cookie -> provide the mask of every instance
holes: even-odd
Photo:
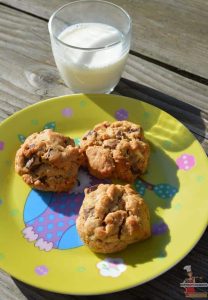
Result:
[[[67,191],[75,185],[77,176],[78,170],[83,158],[79,148],[75,146],[73,139],[64,136],[59,133],[53,132],[50,128],[38,133],[34,133],[28,137],[17,152],[15,159],[15,170],[29,186],[38,190],[59,192],[62,191]]]
[[[92,251],[100,253],[111,253],[120,251],[126,248],[130,244],[147,239],[151,236],[149,210],[142,197],[132,189],[130,185],[102,184],[85,189],[85,197],[76,222],[77,230],[82,240]]]
[[[85,162],[91,174],[101,179],[107,178],[124,180],[130,183],[134,181],[138,176],[146,171],[150,154],[150,149],[149,144],[145,141],[142,126],[126,121],[117,121],[112,123],[104,122],[95,126],[94,129],[87,132],[81,140],[80,146],[85,155]]]

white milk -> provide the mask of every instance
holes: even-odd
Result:
[[[58,37],[61,41],[68,45],[62,45],[54,48],[54,54],[57,66],[66,84],[75,92],[85,92],[101,93],[110,92],[119,80],[125,64],[129,48],[129,44],[122,42],[108,48],[99,50],[100,49],[94,50],[92,48],[104,47],[122,40],[122,34],[116,28],[100,23],[81,23],[83,24],[78,24],[67,27]],[[70,47],[73,46],[83,48],[89,48],[92,50],[81,50]]]

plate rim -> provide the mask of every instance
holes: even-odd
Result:
[[[198,144],[205,158],[207,158],[205,150],[203,148],[192,132],[184,124],[169,113],[162,109],[154,105],[144,101],[134,98],[119,95],[109,94],[111,95],[101,94],[85,94],[79,93],[81,94],[72,94],[59,96],[43,100],[37,102],[27,106],[14,113],[8,117],[0,123],[0,129],[5,126],[19,115],[28,111],[32,108],[40,105],[58,101],[61,99],[67,98],[68,102],[72,98],[76,97],[80,98],[82,96],[88,96],[96,98],[102,95],[103,96],[109,97],[122,98],[129,101],[137,101],[143,103],[148,106],[152,108],[163,112],[168,115],[177,122],[181,124],[189,133]],[[81,293],[73,293],[57,289],[48,289],[31,282],[23,279],[12,274],[12,272],[6,270],[7,268],[0,267],[2,270],[6,271],[7,274],[24,283],[44,290],[67,295],[67,294],[79,296],[90,295],[100,295],[119,292],[136,287],[155,279],[168,271],[178,264],[180,261],[190,253],[199,241],[206,230],[207,226],[207,222],[204,222],[204,225],[201,231],[197,236],[191,248],[184,252],[182,256],[176,261],[164,270],[158,273],[154,276],[150,276],[147,280],[142,281],[137,284],[130,285],[126,285],[124,288],[120,288],[116,290],[115,289],[103,292],[85,293],[87,292]],[[96,99],[97,102],[100,99]],[[207,213],[208,216],[208,210]],[[208,165],[208,160],[207,163]]]

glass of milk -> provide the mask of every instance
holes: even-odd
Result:
[[[118,83],[125,65],[130,47],[131,33],[131,19],[127,12],[118,6],[108,2],[96,0],[80,0],[65,5],[56,11],[51,17],[49,21],[49,30],[54,58],[58,69],[66,85],[75,93],[110,93]]]

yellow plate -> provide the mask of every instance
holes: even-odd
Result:
[[[71,95],[44,101],[29,107],[13,115],[0,125],[0,267],[13,276],[27,283],[43,289],[62,293],[77,294],[99,294],[117,291],[132,287],[148,281],[169,269],[185,256],[198,241],[206,227],[208,216],[208,208],[207,204],[208,194],[207,184],[208,176],[208,167],[207,158],[199,143],[194,137],[182,124],[165,112],[148,104],[129,98],[111,95]],[[151,157],[148,172],[142,179],[135,182],[135,187],[144,197],[150,208],[152,227],[152,237],[147,241],[129,246],[125,251],[112,255],[97,255],[91,252],[87,247],[82,245],[76,232],[75,219],[83,197],[82,191],[85,186],[95,183],[97,180],[81,169],[79,176],[80,184],[70,193],[41,193],[30,189],[14,171],[14,159],[16,150],[28,135],[44,128],[52,128],[57,131],[75,138],[76,142],[89,129],[97,123],[106,120],[111,121],[120,120],[126,119],[142,125],[145,131],[145,135],[151,145]]]

